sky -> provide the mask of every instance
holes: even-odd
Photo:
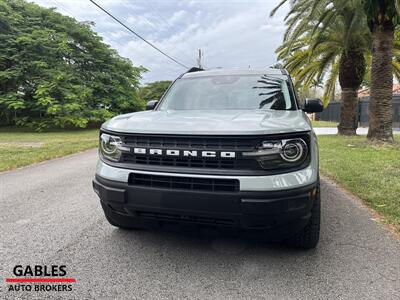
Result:
[[[283,19],[288,7],[283,7],[273,18],[269,18],[269,12],[281,1],[275,0],[186,0],[94,0],[99,4],[153,44],[183,64],[190,67],[197,65],[196,59],[198,54],[198,49],[202,49],[203,53],[202,63],[205,68],[213,68],[217,67],[228,68],[254,68],[267,67],[276,63],[275,49],[281,44],[285,28]],[[37,4],[47,7],[55,7],[60,13],[74,17],[79,21],[92,21],[96,24],[93,29],[122,56],[130,59],[135,66],[143,66],[149,70],[143,77],[142,82],[146,83],[161,80],[173,80],[186,69],[168,59],[136,37],[96,7],[88,0],[32,0]]]

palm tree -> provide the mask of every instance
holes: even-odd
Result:
[[[365,54],[368,48],[369,32],[365,25],[365,20],[362,11],[352,9],[351,3],[347,4],[348,9],[337,11],[333,1],[322,0],[316,1],[311,6],[309,1],[298,0],[294,2],[291,10],[286,18],[287,30],[285,34],[283,45],[277,49],[278,58],[284,60],[286,67],[295,79],[296,85],[308,88],[315,81],[321,81],[327,77],[323,99],[326,106],[333,97],[338,77],[342,91],[341,96],[343,104],[341,111],[341,120],[338,126],[338,134],[349,135],[356,134],[357,125],[358,101],[357,92],[363,80],[365,72]]]
[[[348,86],[347,92],[343,84],[354,77],[360,69],[351,65],[353,60],[353,55],[360,56],[360,52],[364,47],[359,48],[356,43],[351,43],[352,37],[357,36],[354,31],[358,27],[365,37],[365,28],[369,28],[371,36],[367,53],[363,53],[367,62],[371,62],[371,91],[369,139],[384,141],[393,141],[392,124],[392,96],[393,74],[400,80],[400,33],[397,31],[397,39],[394,38],[395,27],[399,29],[400,17],[400,0],[282,0],[271,13],[272,16],[285,2],[291,2],[291,9],[286,17],[288,27],[284,39],[286,41],[287,53],[295,49],[293,46],[300,40],[302,35],[309,30],[313,33],[309,39],[310,44],[315,40],[314,33],[320,31],[321,36],[336,22],[337,18],[350,17],[346,22],[347,30],[346,37],[343,41],[346,48],[340,59],[341,64],[337,65],[337,60],[329,66],[331,73],[326,86],[333,85],[335,73],[339,75],[339,81],[343,90],[342,98],[343,102],[342,116],[343,120],[339,126],[339,131],[348,132],[349,124],[346,110],[354,110],[354,92],[350,89],[355,86]],[[308,71],[308,76],[319,74],[310,66],[306,65],[307,70],[302,71],[304,77]],[[308,49],[310,61],[315,58],[315,54]],[[364,25],[358,22],[364,17]],[[346,30],[346,27],[339,29],[337,30]]]
[[[396,31],[395,34],[394,46],[393,53],[393,60],[392,62],[393,66],[393,70],[396,77],[399,82],[400,82],[400,26],[398,26]]]
[[[400,25],[400,0],[360,0],[364,6],[364,10],[367,17],[368,26],[372,35],[372,53],[371,76],[371,93],[369,111],[369,129],[367,137],[371,140],[393,142],[393,138],[392,121],[393,123],[392,107],[393,72],[399,75],[398,64],[396,60],[392,65],[395,43],[395,27]],[[393,69],[394,65],[395,71]]]

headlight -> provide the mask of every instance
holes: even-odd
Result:
[[[282,147],[281,157],[286,161],[288,162],[295,163],[299,162],[303,160],[307,154],[308,148],[306,143],[301,139],[294,139],[292,140],[286,140]]]
[[[260,146],[257,147],[256,151],[252,152],[244,152],[243,155],[245,157],[253,157],[258,161],[262,168],[266,169],[287,168],[298,166],[302,164],[307,157],[308,153],[308,149],[307,144],[303,139],[299,138],[291,139],[268,141],[263,141]]]
[[[114,136],[104,133],[103,132],[100,136],[99,146],[100,152],[105,158],[112,160],[117,161],[120,159],[122,151],[125,150],[129,151],[129,148],[127,148],[122,145],[122,141],[120,137]]]

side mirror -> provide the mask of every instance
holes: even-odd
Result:
[[[158,104],[158,100],[151,100],[147,102],[146,106],[146,110],[154,110],[154,109],[157,105]]]
[[[303,111],[307,113],[313,113],[322,112],[324,108],[323,106],[323,102],[320,99],[316,98],[314,99],[306,99],[303,107]]]

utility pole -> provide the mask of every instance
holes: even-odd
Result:
[[[201,70],[202,66],[202,61],[203,53],[201,49],[198,49],[198,56],[197,60],[198,68],[200,68]]]

